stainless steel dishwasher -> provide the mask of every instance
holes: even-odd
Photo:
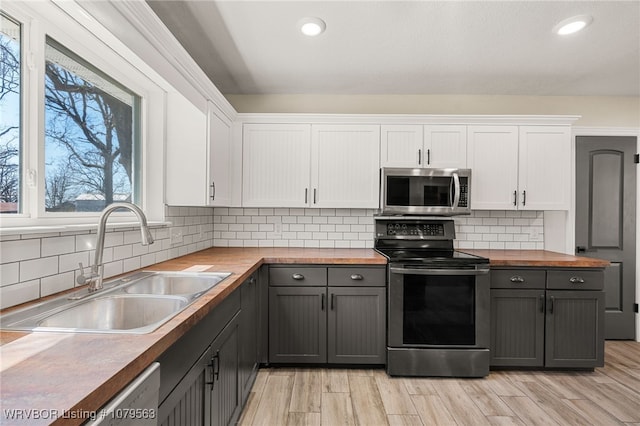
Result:
[[[127,426],[125,425],[137,426],[141,425],[146,426],[157,425],[158,419],[158,412],[160,381],[160,364],[155,362],[138,376],[122,391],[105,406],[100,409],[96,414],[95,418],[87,423],[87,425],[98,425],[105,426],[110,425]]]

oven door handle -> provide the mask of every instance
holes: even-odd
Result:
[[[438,269],[434,268],[428,269],[406,268],[401,268],[391,267],[390,270],[391,273],[401,274],[420,275],[450,275],[454,276],[475,275],[484,275],[488,274],[490,269],[487,267],[481,267],[474,269]]]

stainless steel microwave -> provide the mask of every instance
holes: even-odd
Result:
[[[470,214],[471,178],[471,169],[444,168],[381,168],[381,198],[380,203],[382,214],[399,215],[441,215],[446,216]]]

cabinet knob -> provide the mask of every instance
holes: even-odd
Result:
[[[585,282],[583,278],[578,276],[574,276],[569,279],[570,283],[575,284],[582,284]]]
[[[511,282],[516,283],[524,283],[525,281],[525,279],[523,277],[519,276],[512,276],[510,279]]]
[[[304,275],[299,273],[294,273],[292,276],[293,279],[296,280],[304,280]]]
[[[364,279],[362,275],[360,274],[353,274],[350,276],[351,280],[362,280]]]

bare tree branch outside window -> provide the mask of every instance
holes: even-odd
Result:
[[[74,205],[76,211],[98,211],[114,201],[131,200],[135,177],[133,172],[134,110],[137,103],[135,95],[118,85],[53,42],[48,39],[45,72],[45,108],[46,116],[45,167],[47,192],[45,196],[45,204],[48,211],[69,211]]]
[[[20,25],[3,15],[0,15],[0,213],[16,213],[20,211],[19,205],[20,199],[20,127],[21,123],[20,108],[21,85],[20,40]]]

